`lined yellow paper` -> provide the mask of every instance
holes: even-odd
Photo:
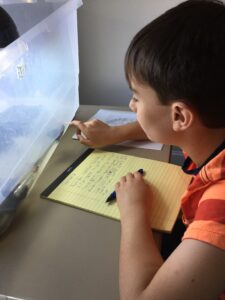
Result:
[[[72,172],[56,188],[47,198],[82,209],[108,217],[119,220],[120,216],[116,202],[109,204],[104,202],[114,189],[115,184],[120,178],[130,172],[134,172],[141,168],[145,170],[145,180],[151,183],[154,198],[152,207],[151,218],[152,229],[169,232],[171,231],[178,215],[180,206],[180,198],[190,181],[191,177],[183,173],[178,166],[167,163],[126,155],[98,150],[95,150]]]

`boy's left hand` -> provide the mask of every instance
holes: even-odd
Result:
[[[119,182],[116,184],[115,191],[116,189],[117,202],[121,215],[121,219],[128,217],[131,218],[135,215],[136,216],[141,214],[142,216],[145,215],[145,216],[150,214],[151,205],[152,199],[152,194],[150,186],[146,182],[143,177],[138,171],[134,173],[129,173],[125,176],[121,178]]]

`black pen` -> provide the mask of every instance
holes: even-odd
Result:
[[[105,202],[108,203],[110,203],[116,199],[116,191],[113,191],[108,197]],[[144,174],[144,170],[142,169],[140,169],[137,171],[143,175]]]

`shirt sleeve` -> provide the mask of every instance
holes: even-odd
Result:
[[[189,225],[182,239],[194,239],[202,241],[208,243],[217,247],[221,249],[225,250],[225,180],[221,180],[208,188],[202,196],[199,202],[195,215],[193,222]]]

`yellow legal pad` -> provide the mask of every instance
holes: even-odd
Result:
[[[152,228],[157,230],[169,232],[171,231],[178,215],[180,207],[180,198],[191,180],[191,176],[184,174],[178,166],[163,162],[116,153],[97,150],[93,150],[77,167],[70,166],[67,170],[68,175],[62,174],[64,178],[55,182],[52,188],[43,192],[42,196],[49,199],[65,204],[118,220],[121,218],[115,201],[109,204],[104,202],[114,189],[116,182],[123,176],[130,172],[134,172],[142,168],[145,172],[144,179],[150,183],[153,191],[153,203],[151,213],[151,220]]]

